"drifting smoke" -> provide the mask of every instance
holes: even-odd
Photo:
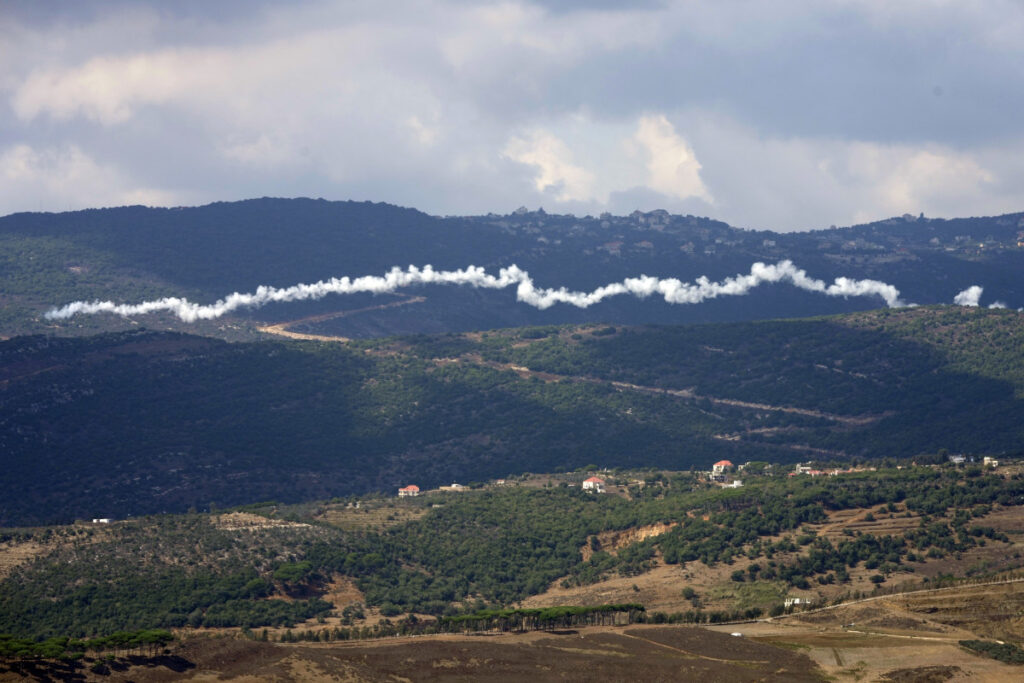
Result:
[[[956,294],[953,301],[956,305],[968,307],[975,307],[979,306],[980,297],[983,292],[983,287],[974,285]]]
[[[186,322],[218,318],[239,308],[256,308],[272,302],[287,302],[322,298],[329,294],[388,293],[413,285],[438,284],[464,285],[487,289],[502,289],[515,285],[517,300],[543,310],[560,303],[586,308],[610,297],[627,294],[642,298],[657,294],[671,304],[695,304],[722,296],[742,296],[760,285],[786,282],[800,289],[833,297],[880,296],[890,308],[906,306],[895,286],[874,280],[854,280],[840,276],[831,284],[810,277],[790,261],[785,260],[771,266],[760,262],[753,264],[749,273],[713,282],[702,276],[692,283],[684,283],[677,279],[642,276],[606,285],[589,292],[570,291],[566,289],[537,288],[528,273],[514,265],[500,270],[498,276],[489,275],[483,268],[473,266],[453,271],[437,271],[428,265],[422,268],[410,266],[404,271],[396,267],[383,276],[345,277],[284,288],[261,286],[251,293],[234,293],[210,305],[200,305],[182,298],[172,297],[135,304],[117,304],[111,301],[75,302],[45,313],[47,319],[63,319],[80,314],[111,313],[126,317],[167,310]]]

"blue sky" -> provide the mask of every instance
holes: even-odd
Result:
[[[1024,2],[997,0],[639,2],[478,2],[455,0],[407,2],[132,2],[117,0],[89,3],[0,0],[0,213],[135,204],[186,205],[267,195],[387,201],[442,215],[511,211],[520,206],[581,214],[656,209],[711,216],[745,227],[797,230],[848,224],[907,213],[947,217],[1024,211]]]

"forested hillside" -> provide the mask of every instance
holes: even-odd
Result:
[[[1024,429],[1021,313],[948,307],[865,313],[822,319],[677,327],[541,327],[477,334],[423,336],[356,342],[282,342],[228,343],[210,338],[143,331],[80,338],[22,337],[0,343],[0,491],[0,524],[18,524],[206,508],[270,499],[292,501],[393,489],[413,481],[425,486],[592,465],[615,467],[704,467],[717,459],[794,461],[813,458],[843,462],[859,457],[905,457],[940,451],[1001,454],[1019,451]]]
[[[134,323],[109,316],[77,318],[57,323],[40,318],[48,309],[77,300],[107,299],[130,303],[172,294],[208,303],[235,291],[251,291],[260,285],[285,286],[339,276],[379,275],[394,266],[427,265],[449,269],[477,265],[493,271],[514,263],[529,271],[539,286],[588,289],[642,274],[692,281],[703,275],[716,280],[748,272],[752,263],[791,259],[811,276],[830,282],[838,276],[884,280],[901,289],[906,300],[923,304],[950,303],[956,293],[974,284],[986,287],[985,304],[1001,299],[1013,308],[1024,304],[1024,248],[1019,247],[1022,215],[948,220],[905,217],[849,228],[787,234],[737,229],[713,219],[657,211],[620,216],[580,217],[522,210],[508,215],[441,218],[385,204],[268,198],[179,209],[127,207],[54,214],[15,214],[0,219],[0,337],[33,332],[73,334],[130,329]],[[463,331],[527,325],[596,322],[627,324],[701,322],[803,316],[878,308],[878,297],[829,298],[781,285],[761,288],[744,297],[729,297],[691,306],[619,297],[584,310],[562,305],[542,311],[515,302],[515,292],[430,288],[410,290],[427,298],[416,305],[333,319],[322,329],[349,337],[371,337],[402,333]],[[367,306],[369,298],[345,299],[334,296],[317,303],[283,305],[250,311],[198,328],[161,316],[140,317],[134,324],[245,339],[253,320],[278,321]]]
[[[418,619],[367,627],[365,608],[389,618],[410,613],[437,617],[476,613],[484,607],[505,607],[560,586],[585,586],[616,577],[640,578],[658,566],[672,568],[674,597],[684,595],[688,609],[672,619],[703,622],[782,612],[786,592],[849,597],[888,584],[934,576],[957,566],[953,559],[987,557],[988,563],[971,565],[970,574],[1019,568],[1019,531],[1011,537],[991,524],[1011,525],[1024,499],[1024,482],[1019,475],[920,465],[912,468],[861,472],[832,478],[788,477],[782,466],[767,474],[746,473],[746,487],[725,491],[692,474],[646,470],[603,475],[629,485],[622,495],[589,494],[572,485],[585,475],[566,476],[542,489],[512,480],[502,487],[399,501],[370,498],[361,501],[382,523],[374,529],[350,530],[343,523],[362,514],[352,500],[287,507],[272,503],[250,506],[246,512],[152,517],[106,525],[82,524],[61,528],[8,530],[0,538],[0,559],[19,546],[29,552],[0,582],[0,631],[23,637],[87,637],[125,629],[188,627],[293,627],[307,620],[331,618],[331,638],[364,637],[417,628]],[[727,586],[756,584],[767,597],[755,607],[705,608],[714,595],[685,590],[688,576],[711,571]],[[662,532],[623,546],[602,545],[602,535],[660,523]],[[846,512],[853,510],[874,521],[871,511],[888,521],[888,532],[860,531]],[[835,519],[845,519],[851,529],[835,529]]]

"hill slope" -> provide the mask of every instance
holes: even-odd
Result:
[[[22,337],[0,343],[0,451],[6,466],[0,474],[0,524],[172,511],[265,499],[296,500],[391,489],[412,482],[429,485],[588,465],[688,468],[724,458],[784,460],[904,456],[940,450],[1002,453],[1019,449],[1024,425],[1023,315],[1015,312],[944,308],[871,312],[825,319],[680,327],[546,328],[349,343],[313,342],[228,343],[210,338],[142,331],[83,338]]]
[[[949,303],[957,292],[977,283],[986,287],[986,304],[999,298],[1013,306],[1024,304],[1024,250],[1017,245],[1024,215],[949,220],[900,218],[849,228],[790,234],[740,230],[707,218],[670,215],[663,211],[593,218],[520,211],[510,215],[440,218],[385,204],[268,198],[190,208],[165,209],[128,207],[55,214],[18,214],[0,218],[0,336],[46,331],[65,334],[129,328],[130,323],[103,315],[54,324],[39,318],[48,308],[84,298],[134,302],[171,294],[209,303],[234,291],[251,291],[260,285],[284,286],[338,276],[379,275],[394,266],[427,265],[450,269],[476,265],[491,270],[514,263],[529,271],[540,286],[588,289],[642,274],[691,281],[703,275],[715,281],[749,271],[752,262],[791,259],[815,278],[873,278],[892,283],[911,301],[923,304]],[[673,306],[653,300],[612,299],[584,311],[562,305],[542,312],[515,302],[514,292],[426,288],[415,291],[427,297],[421,304],[333,320],[325,329],[330,333],[362,337],[401,333],[462,331],[526,325],[599,321],[627,324],[701,322],[803,316],[876,308],[878,298],[831,299],[784,286],[761,288],[745,297],[713,300],[697,306]],[[347,300],[331,297],[317,304],[293,304],[250,312],[257,321],[280,321],[367,305],[368,299]],[[185,330],[179,321],[154,316],[140,319],[141,324]],[[239,333],[213,326],[199,333],[233,337]],[[230,321],[245,326],[249,312]]]

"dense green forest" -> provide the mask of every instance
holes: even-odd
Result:
[[[584,466],[702,468],[719,459],[793,461],[809,458],[909,457],[925,452],[1016,453],[1024,439],[1024,364],[1022,315],[1012,311],[923,308],[806,320],[677,327],[544,327],[464,335],[421,336],[349,343],[291,342],[228,343],[210,338],[140,331],[82,338],[22,337],[0,343],[0,453],[4,460],[0,490],[14,492],[0,500],[0,524],[18,524],[203,509],[269,499],[292,501],[395,489],[414,481],[422,486]]]
[[[732,575],[732,582],[771,581],[800,590],[812,584],[850,584],[849,572],[860,566],[873,572],[875,584],[913,574],[917,565],[986,544],[1007,544],[1011,540],[985,523],[992,510],[1024,505],[1024,477],[982,473],[980,468],[920,466],[823,478],[753,475],[742,489],[713,488],[689,473],[648,473],[646,481],[632,487],[632,497],[587,494],[576,487],[507,487],[407,500],[397,505],[420,512],[383,530],[345,531],[322,520],[323,503],[288,507],[266,502],[245,509],[278,520],[270,527],[237,529],[215,513],[152,517],[111,524],[6,531],[0,542],[36,542],[43,550],[0,582],[0,632],[40,640],[57,636],[79,639],[126,630],[191,626],[286,627],[339,610],[321,598],[331,577],[350,577],[372,605],[389,617],[412,613],[493,620],[501,613],[480,611],[504,609],[560,580],[568,585],[646,573],[656,552],[670,565],[727,565],[746,560]],[[880,515],[903,509],[918,522],[899,535],[852,534],[835,543],[806,530],[832,510],[877,507]],[[669,531],[609,554],[595,539],[600,532],[628,529],[657,522],[673,525]],[[713,618],[696,612],[678,617],[690,621]],[[357,625],[360,616],[345,610],[346,623]],[[586,561],[580,548],[595,550]]]

